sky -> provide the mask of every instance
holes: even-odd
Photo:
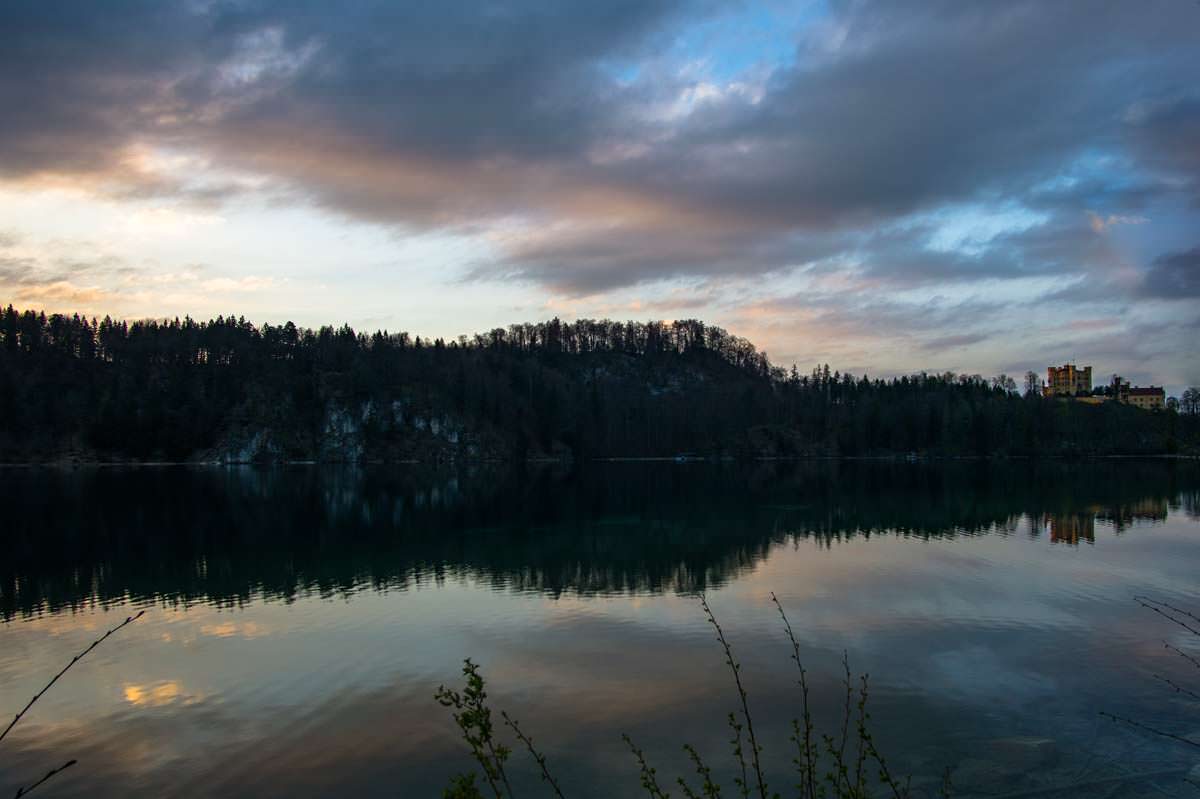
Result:
[[[608,0],[598,3],[213,0],[8,0],[0,5],[0,304],[128,318],[235,315],[259,322],[328,323],[446,337],[547,318],[702,319],[753,340],[776,363],[888,376],[922,370],[1019,375],[1071,360],[1177,394],[1200,375],[1200,3],[1195,0],[1082,0],[987,2]]]

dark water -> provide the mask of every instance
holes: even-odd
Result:
[[[438,796],[450,773],[470,767],[447,713],[431,699],[438,684],[457,682],[462,657],[482,663],[494,704],[509,709],[539,742],[570,797],[634,796],[638,776],[619,734],[632,734],[669,783],[685,769],[679,744],[690,742],[728,774],[726,714],[736,701],[723,659],[693,595],[705,590],[740,657],[776,788],[790,787],[788,725],[798,703],[790,651],[768,594],[775,591],[789,612],[810,670],[818,723],[830,730],[838,719],[840,654],[871,675],[873,720],[880,744],[922,790],[949,766],[962,792],[1000,792],[1111,776],[1115,769],[1157,771],[1200,762],[1200,752],[1100,720],[1101,709],[1183,733],[1200,729],[1200,704],[1166,688],[1155,675],[1200,683],[1164,640],[1200,656],[1197,640],[1132,601],[1139,594],[1200,610],[1200,465],[1191,461],[901,464],[837,462],[750,466],[623,464],[516,474],[494,469],[435,474],[419,468],[0,470],[4,552],[0,565],[0,717],[15,711],[72,655],[136,608],[148,613],[73,669],[0,746],[0,795],[72,757],[81,763],[42,789],[46,796]],[[1028,775],[995,738],[1053,738],[1058,757]],[[1078,792],[1078,796],[1186,795],[1178,778]],[[546,795],[526,759],[512,767],[523,796]]]

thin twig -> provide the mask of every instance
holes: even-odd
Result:
[[[705,799],[720,799],[720,786],[712,780],[711,769],[704,762],[694,747],[686,743],[683,748],[696,767],[696,771],[702,780],[702,789]],[[681,776],[678,781],[685,793],[694,795]]]
[[[800,657],[800,648],[784,609],[774,592],[769,595],[777,608],[784,624],[786,633],[793,650],[792,658],[799,671],[798,683],[801,689],[803,730],[794,730],[797,744],[801,749],[801,770],[802,790],[806,799],[814,799],[817,795],[815,779],[817,752],[812,739],[814,729],[809,704],[809,690],[806,677],[806,672]]]
[[[1196,748],[1200,748],[1200,742],[1194,741],[1188,738],[1163,731],[1158,729],[1124,717],[1101,711],[1100,715],[1104,717],[1109,718],[1116,722],[1124,723],[1151,733],[1156,735],[1180,742]]]
[[[862,732],[863,743],[869,754],[875,761],[879,769],[878,775],[881,782],[890,789],[895,799],[905,799],[911,794],[911,776],[907,777],[903,786],[900,785],[890,771],[886,761],[875,745],[873,737],[865,728]],[[949,771],[944,774],[941,789],[943,796],[949,797],[951,789]]]
[[[742,725],[737,722],[735,713],[729,712],[727,718],[728,725],[734,734],[734,738],[729,740],[732,746],[734,758],[740,770],[740,777],[735,774],[734,781],[743,799],[749,799],[749,787],[746,764],[742,746]]]
[[[643,751],[636,746],[627,734],[622,734],[622,738],[633,753],[639,765],[641,782],[651,799],[669,799],[669,795],[663,792],[656,779],[656,769],[649,766],[645,759]]]
[[[857,706],[858,713],[857,726],[859,740],[855,768],[855,787],[856,791],[863,789],[863,773],[868,754],[867,745],[867,725],[868,715],[866,711],[866,706],[868,695],[868,675],[864,673],[860,678],[861,682],[860,696]]]
[[[1164,603],[1157,603],[1142,597],[1134,597],[1136,602],[1146,608],[1149,609],[1195,635],[1200,636],[1200,629],[1194,628],[1185,622],[1172,616],[1157,605],[1161,605],[1173,611],[1181,613],[1186,616],[1194,617],[1187,613]]]
[[[891,790],[894,799],[905,799],[910,795],[909,781],[902,787],[892,775],[882,754],[878,751],[868,724],[871,717],[866,710],[869,693],[869,675],[865,673],[860,678],[861,683],[857,729],[859,741],[859,750],[855,790],[854,795],[866,794],[866,787],[862,778],[863,767],[866,757],[873,759],[879,768],[878,776],[881,783],[885,785]],[[947,791],[946,777],[943,782],[943,791]]]
[[[1179,685],[1169,678],[1159,675],[1153,675],[1154,678],[1166,684],[1176,692],[1180,693],[1195,699],[1200,700],[1200,694],[1185,687]]]
[[[56,775],[75,765],[79,761],[75,760],[71,760],[60,766],[51,770],[36,782],[27,787],[19,788],[15,794],[14,799],[20,799],[30,793],[35,789],[48,781]]]
[[[1164,646],[1167,648],[1172,650],[1198,668],[1200,668],[1200,660],[1184,651],[1178,647],[1168,642],[1164,641]]]
[[[12,720],[0,735],[1,742],[31,708],[68,670],[105,640],[118,631],[144,615],[145,609],[133,616],[127,617],[125,621],[110,629],[102,636],[80,653],[73,657],[71,661],[46,684]]]
[[[1154,599],[1144,596],[1135,596],[1135,600],[1142,602],[1160,606],[1180,615],[1187,617],[1200,624],[1200,617],[1188,611],[1181,609],[1163,601]]]
[[[1044,786],[1005,794],[994,794],[988,799],[1026,799],[1032,797],[1063,793],[1070,791],[1074,792],[1108,785],[1143,781],[1183,775],[1187,773],[1185,768],[1172,768],[1155,771],[1139,773],[1131,773],[1085,781],[1067,785]]]
[[[540,768],[543,780],[549,783],[558,799],[565,799],[560,787],[547,768],[545,755],[535,749],[532,739],[523,733],[516,720],[511,718],[506,711],[501,711],[501,715],[504,721],[514,732],[518,738],[525,746]]]
[[[498,748],[489,736],[486,743],[493,762],[508,794],[509,799],[513,799],[514,795],[503,765],[504,760],[507,756],[507,749],[502,745]]]
[[[700,604],[708,619],[716,631],[717,637],[726,654],[726,662],[732,672],[739,695],[751,750],[751,760],[755,773],[760,799],[768,799],[767,786],[763,777],[760,761],[760,748],[757,743],[751,715],[748,706],[748,697],[740,678],[740,666],[734,658],[731,647],[727,641],[722,630],[706,600],[704,594],[699,594]]]
[[[844,682],[846,690],[840,743],[835,755],[838,766],[838,774],[846,784],[847,790],[851,787],[849,782],[848,771],[845,765],[845,752],[848,741],[849,725],[852,713],[853,695],[853,688],[852,675],[848,660],[848,652],[844,649],[842,661],[844,672]]]

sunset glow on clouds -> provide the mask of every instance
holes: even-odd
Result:
[[[920,369],[1018,373],[1070,358],[1173,390],[1200,381],[1194,341],[1200,328],[1200,5],[1172,0],[1146,3],[776,2],[749,3],[625,0],[600,4],[355,3],[227,1],[18,2],[0,8],[0,301],[20,306],[132,317],[243,315],[255,321],[328,322],[446,336],[549,316],[700,317],[753,339],[777,361],[886,374]]]

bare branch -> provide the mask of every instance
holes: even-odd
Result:
[[[760,762],[761,747],[757,743],[754,728],[748,705],[748,696],[740,678],[740,665],[734,658],[732,650],[704,595],[700,594],[699,598],[701,606],[709,622],[713,625],[718,639],[724,650],[726,657],[726,662],[732,673],[741,703],[751,750],[751,760],[754,770],[760,799],[767,799],[768,795],[767,788],[763,775]]]
[[[650,799],[669,799],[669,795],[663,792],[656,779],[656,769],[649,766],[645,759],[644,752],[636,746],[627,734],[622,734],[622,738],[637,760],[639,767],[642,786],[646,791]]]
[[[17,713],[13,719],[0,735],[1,742],[7,735],[39,699],[73,666],[105,640],[118,631],[144,615],[145,609],[133,616],[127,617],[125,621],[108,630],[106,633],[77,655],[38,692],[21,711]]]
[[[838,773],[845,782],[847,789],[851,788],[848,773],[845,767],[845,752],[848,741],[849,726],[852,713],[853,693],[853,685],[852,676],[848,660],[848,652],[844,649],[842,661],[844,671],[845,699],[841,737],[839,745],[835,755],[839,768]]]
[[[1178,647],[1174,645],[1164,641],[1164,646],[1167,648],[1172,650],[1198,668],[1200,668],[1200,660],[1184,651]]]
[[[1142,602],[1160,606],[1170,611],[1190,619],[1200,624],[1200,617],[1188,611],[1184,610],[1162,601],[1143,596],[1135,596],[1135,600]]]
[[[14,799],[20,799],[30,793],[38,787],[45,783],[55,776],[76,764],[78,760],[70,760],[61,766],[51,770],[39,780],[27,787],[19,788],[15,794]]]
[[[549,783],[558,799],[565,799],[560,787],[547,768],[545,755],[534,747],[532,739],[523,733],[516,720],[511,718],[506,711],[501,711],[501,715],[504,721],[514,732],[518,738],[525,746],[540,768],[543,780]]]
[[[806,799],[817,797],[816,778],[818,751],[813,741],[814,727],[810,710],[807,674],[800,656],[800,648],[789,620],[776,594],[772,592],[770,596],[772,601],[777,607],[793,650],[792,658],[799,671],[798,683],[801,689],[802,707],[802,729],[794,730],[797,745],[800,749],[800,762],[801,778]]]
[[[1195,699],[1200,700],[1200,694],[1185,687],[1179,685],[1169,678],[1159,675],[1153,675],[1154,678],[1166,684],[1176,692],[1180,693]]]
[[[1166,611],[1161,608],[1164,607],[1171,611],[1176,612],[1188,617],[1195,619],[1191,614],[1184,612],[1164,603],[1159,603],[1143,597],[1134,597],[1135,601],[1139,604],[1165,618],[1195,635],[1200,636],[1200,630],[1191,626],[1187,623],[1171,615]]]
[[[1151,733],[1169,739],[1200,749],[1200,742],[1194,741],[1185,737],[1163,731],[1158,729],[1127,718],[1101,711],[1100,716],[1109,718],[1116,722],[1127,724],[1131,726]]]

